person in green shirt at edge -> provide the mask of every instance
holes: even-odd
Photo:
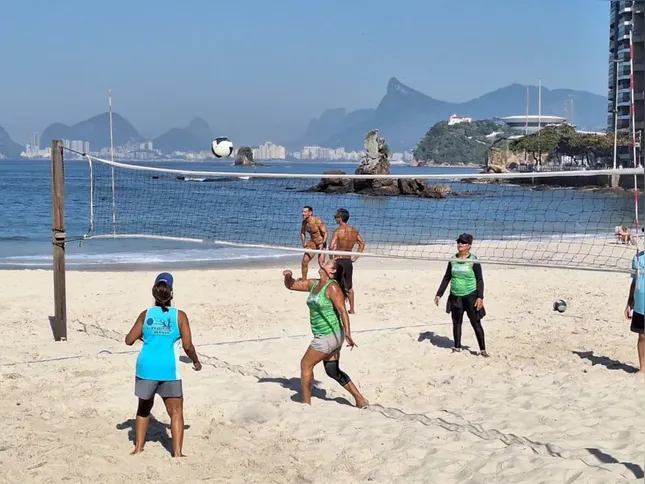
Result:
[[[369,405],[368,400],[362,395],[346,373],[339,368],[340,352],[345,339],[349,348],[357,347],[351,335],[350,322],[345,303],[347,291],[344,285],[344,268],[335,258],[322,263],[319,270],[320,279],[294,279],[291,270],[283,270],[284,284],[286,288],[293,291],[308,292],[307,305],[309,309],[311,329],[314,337],[301,360],[301,388],[302,402],[310,406],[315,366],[322,361],[327,375],[335,380],[353,396],[358,408],[363,408]]]
[[[482,270],[480,263],[476,262],[450,262],[448,265],[444,276],[435,297],[434,302],[438,306],[441,298],[450,283],[450,293],[447,303],[446,312],[450,313],[452,318],[454,343],[453,352],[461,351],[461,340],[464,312],[466,313],[474,330],[479,347],[481,356],[488,357],[486,349],[484,331],[480,320],[485,314],[483,309],[484,285]],[[477,260],[476,256],[470,252],[474,238],[471,234],[463,233],[457,239],[458,252],[451,259],[456,260]]]

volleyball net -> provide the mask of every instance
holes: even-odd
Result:
[[[642,169],[485,174],[465,173],[408,172],[384,176],[348,175],[339,172],[319,174],[270,173],[271,167],[246,171],[234,166],[223,166],[223,171],[188,170],[171,168],[172,163],[120,163],[85,155],[86,161],[66,161],[67,210],[85,224],[82,239],[151,239],[190,242],[242,248],[246,250],[267,249],[298,254],[306,252],[357,255],[356,249],[347,253],[329,249],[333,231],[337,228],[335,212],[342,207],[351,214],[348,223],[359,230],[366,244],[362,256],[371,257],[446,261],[456,252],[455,241],[463,231],[474,235],[473,251],[482,263],[552,267],[628,272],[638,245],[643,246],[643,201],[638,198],[644,177]],[[313,215],[325,223],[328,247],[318,249],[304,248],[301,239],[304,206],[313,207]]]

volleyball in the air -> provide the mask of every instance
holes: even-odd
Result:
[[[211,146],[211,150],[213,154],[216,158],[225,158],[231,156],[233,149],[233,145],[230,139],[226,137],[218,137],[212,142]]]
[[[559,313],[563,313],[566,311],[567,307],[567,303],[563,300],[556,300],[553,305],[553,309],[554,311],[558,311]]]

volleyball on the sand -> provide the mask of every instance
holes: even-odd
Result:
[[[224,158],[228,157],[232,154],[233,150],[233,145],[230,139],[226,137],[218,137],[212,142],[211,146],[211,150],[214,156],[218,158]]]
[[[563,300],[558,300],[554,302],[553,306],[553,310],[562,313],[566,311],[567,307],[567,303]]]

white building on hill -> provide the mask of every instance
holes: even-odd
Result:
[[[471,123],[472,121],[472,117],[460,116],[456,116],[458,115],[454,114],[449,118],[448,123],[448,125],[453,125],[461,123]]]

